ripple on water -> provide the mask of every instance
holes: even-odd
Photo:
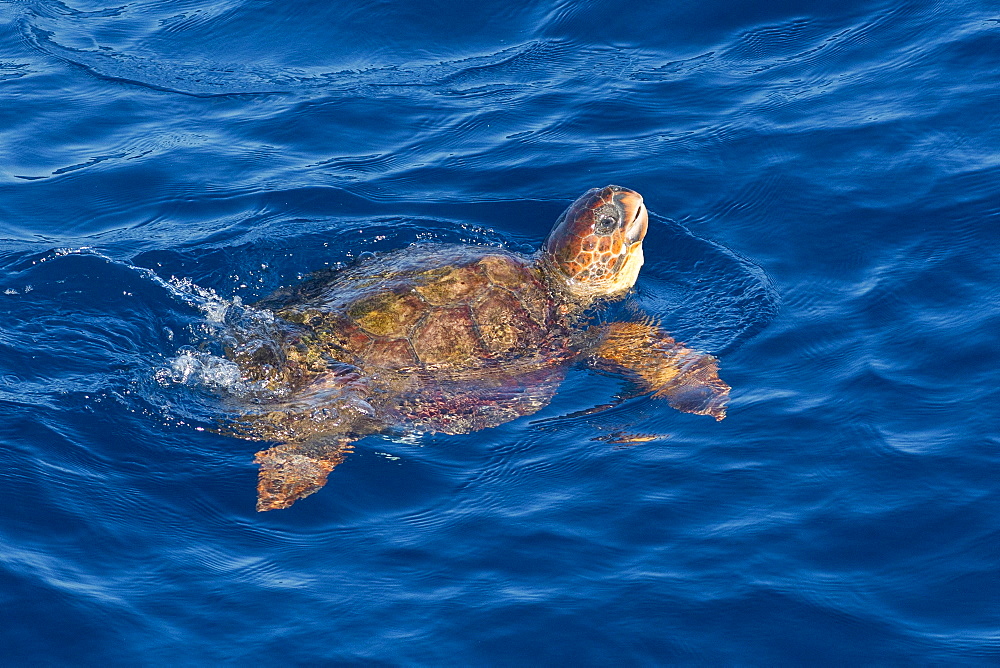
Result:
[[[164,663],[341,663],[464,664],[759,663],[872,662],[988,663],[997,658],[997,399],[997,143],[996,81],[1000,36],[995,8],[976,2],[614,5],[601,0],[483,7],[459,2],[330,4],[187,0],[102,7],[55,2],[6,4],[0,134],[7,158],[0,175],[0,459],[5,495],[0,572],[6,606],[19,612],[3,629],[8,661]],[[655,316],[680,339],[721,355],[721,374],[734,388],[726,421],[681,414],[650,398],[628,398],[628,383],[581,368],[572,371],[551,405],[535,416],[465,436],[371,437],[335,472],[327,489],[283,513],[255,514],[253,452],[263,445],[210,432],[251,393],[221,355],[226,326],[268,334],[252,303],[319,270],[413,243],[478,243],[531,253],[570,198],[608,181],[638,189],[654,212],[639,289],[607,317]]]

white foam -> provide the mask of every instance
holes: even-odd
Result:
[[[162,385],[177,384],[200,386],[239,395],[245,394],[251,389],[243,378],[238,367],[234,362],[206,352],[183,348],[180,353],[169,361],[169,366],[160,370],[156,375],[157,379]]]

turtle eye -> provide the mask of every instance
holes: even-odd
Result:
[[[620,214],[616,208],[612,206],[605,205],[594,211],[594,233],[602,235],[607,235],[613,232],[619,225]]]

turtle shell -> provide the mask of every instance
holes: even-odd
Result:
[[[316,278],[291,291],[261,303],[294,326],[286,350],[289,367],[310,370],[295,374],[302,379],[329,369],[333,363],[355,367],[370,386],[376,410],[387,424],[459,434],[495,425],[538,410],[548,402],[564,374],[565,361],[573,355],[569,328],[562,322],[555,298],[532,259],[494,248],[467,246],[421,246],[417,245]]]
[[[352,267],[303,288],[275,312],[284,319],[301,326],[299,349],[306,349],[322,359],[332,359],[366,369],[415,369],[466,370],[539,353],[544,356],[559,339],[555,303],[538,270],[526,258],[493,248],[459,247],[415,247]]]

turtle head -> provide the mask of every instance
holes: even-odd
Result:
[[[648,227],[648,214],[642,198],[637,192],[617,186],[610,185],[603,188],[591,189],[573,202],[557,221],[542,248],[542,262],[553,279],[573,297],[588,299],[619,296],[634,285],[643,262],[642,242]]]

